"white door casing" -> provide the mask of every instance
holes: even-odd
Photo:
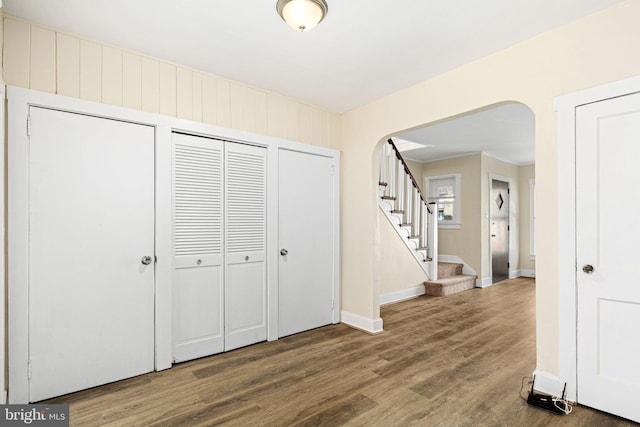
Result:
[[[334,299],[334,252],[335,248],[334,235],[334,184],[335,172],[334,159],[327,157],[281,149],[279,153],[279,178],[278,182],[279,196],[278,211],[280,259],[279,266],[279,337],[322,326],[332,323],[335,306]]]
[[[152,371],[154,367],[154,133],[153,127],[35,107],[30,107],[29,202],[29,350],[30,370],[29,401],[37,401]],[[145,266],[141,261],[144,256],[149,257]]]
[[[637,268],[640,255],[640,229],[636,226],[640,195],[638,168],[640,157],[640,93],[579,106],[576,111],[576,213],[577,306],[577,398],[579,403],[640,422],[640,370],[637,365],[640,358],[640,289]]]
[[[173,284],[173,361],[179,362],[221,352],[224,348],[223,236],[223,168],[224,142],[216,139],[173,133],[172,137],[173,153],[173,193],[174,261],[175,270]]]

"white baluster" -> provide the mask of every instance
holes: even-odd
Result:
[[[398,210],[403,210],[404,206],[404,170],[400,160],[398,158],[396,161],[396,172],[397,170],[396,178],[397,188],[396,188],[397,206],[396,204]]]
[[[420,207],[423,203],[420,197],[420,194],[417,188],[413,187],[414,197],[414,211],[413,215],[414,221],[412,231],[413,229],[412,235],[419,236],[420,232],[420,226],[421,222],[420,213]]]
[[[419,247],[427,247],[427,210],[427,205],[421,202],[421,222],[420,237],[419,241],[420,241]]]
[[[386,148],[388,144],[389,143],[383,143],[381,147],[379,155],[380,155],[379,164],[380,162],[379,169],[379,183],[386,183],[387,181],[386,171],[387,157],[387,152]]]
[[[429,248],[427,252],[428,256],[432,259],[431,265],[431,269],[430,274],[431,280],[437,280],[438,248],[438,220],[437,216],[436,205],[432,205],[433,207],[433,213],[428,215],[428,234],[428,239],[427,243]]]
[[[388,187],[389,191],[388,195],[391,197],[396,197],[396,189],[395,185],[396,179],[395,167],[396,163],[395,158],[395,154],[393,148],[389,146],[387,158],[388,162]]]
[[[411,224],[412,224],[413,220],[413,205],[414,201],[413,196],[413,186],[411,181],[409,175],[406,175],[406,191],[405,214],[405,222]],[[409,233],[410,237],[412,234],[411,232],[412,228],[411,228]]]

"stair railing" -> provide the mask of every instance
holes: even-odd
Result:
[[[380,156],[380,164],[379,183],[385,187],[385,195],[392,200],[394,208],[392,213],[402,216],[401,226],[408,227],[410,231],[409,239],[418,239],[418,249],[426,252],[426,261],[432,261],[429,273],[431,280],[437,280],[437,216],[432,208],[433,202],[428,202],[407,164],[391,138],[387,144],[382,144]]]

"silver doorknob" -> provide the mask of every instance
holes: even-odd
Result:
[[[593,273],[594,269],[593,265],[587,264],[582,267],[583,272],[589,274]]]
[[[143,265],[147,265],[151,264],[152,260],[151,256],[143,256],[141,260],[141,262]]]
[[[285,249],[281,249],[280,253],[283,257],[284,256],[288,254],[288,251]]]

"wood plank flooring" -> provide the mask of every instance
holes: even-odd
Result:
[[[634,423],[584,407],[576,407],[571,415],[561,416],[530,407],[519,396],[522,378],[531,374],[535,367],[535,282],[531,279],[512,279],[485,289],[475,289],[447,297],[423,297],[383,307],[381,311],[385,332],[374,336],[338,324],[178,365],[173,368],[50,400],[49,403],[70,403],[71,426],[184,426],[217,425],[242,426],[625,426]]]

